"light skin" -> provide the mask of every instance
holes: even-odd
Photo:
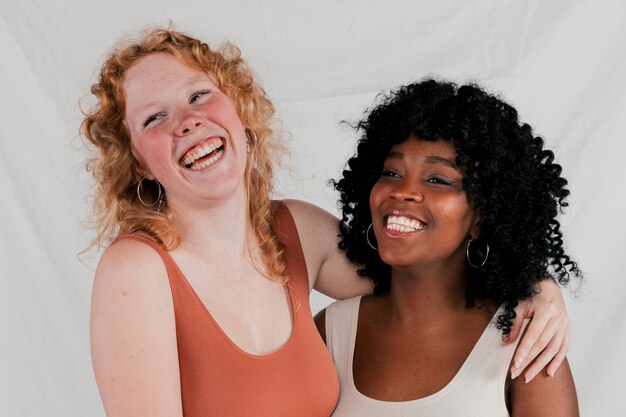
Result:
[[[142,175],[159,180],[165,190],[169,207],[174,216],[181,243],[171,254],[202,301],[231,340],[243,350],[253,354],[265,354],[279,349],[289,338],[292,325],[290,305],[283,284],[264,278],[260,253],[245,212],[247,206],[243,176],[246,160],[245,133],[232,101],[217,88],[210,77],[183,65],[170,55],[161,53],[143,57],[123,77],[126,106],[125,123],[130,133],[134,153],[142,163]],[[152,249],[138,242],[125,240],[106,249],[99,263],[93,287],[91,325],[92,352],[95,374],[108,416],[150,415],[155,416],[182,416],[174,315],[167,273],[159,257]],[[336,233],[319,234],[319,223],[327,227],[337,219],[308,204],[295,201],[287,204],[299,223],[311,286],[337,298],[344,298],[371,291],[371,284],[357,276],[353,268],[336,249]],[[224,154],[215,164],[193,172],[179,162],[190,147],[217,136],[224,144]],[[314,224],[298,220],[317,217],[316,240],[313,240]],[[336,286],[330,278],[336,273],[347,278]]]
[[[465,249],[469,239],[480,235],[480,216],[473,208],[462,187],[463,173],[454,165],[456,150],[451,143],[443,140],[429,142],[413,138],[394,146],[384,164],[380,178],[371,191],[370,202],[373,226],[381,259],[392,267],[390,292],[380,296],[367,296],[362,299],[354,354],[353,371],[355,386],[363,395],[383,401],[407,401],[425,397],[440,391],[459,370],[498,307],[493,300],[479,299],[476,308],[467,308],[465,292],[467,268]],[[529,383],[522,379],[507,379],[505,399],[511,416],[578,416],[576,394],[571,373],[566,362],[552,379],[545,371]],[[392,216],[414,219],[411,228],[394,228]],[[325,336],[323,311],[315,318],[318,329]]]
[[[247,200],[243,175],[247,157],[245,131],[232,100],[219,90],[210,76],[184,65],[167,53],[153,53],[138,60],[125,74],[122,84],[126,106],[124,122],[130,134],[133,153],[140,163],[142,176],[159,181],[164,189],[181,243],[171,254],[197,294],[230,339],[243,350],[253,354],[264,354],[278,350],[290,338],[292,314],[284,285],[265,278],[261,254],[246,214]],[[105,250],[100,260],[93,286],[91,322],[91,340],[94,369],[107,416],[182,416],[174,314],[167,273],[159,256],[147,246],[135,241],[123,240]],[[306,261],[310,287],[334,298],[344,298],[372,292],[371,281],[359,277],[337,245],[337,218],[305,202],[288,200],[287,205],[295,220]],[[533,334],[524,338],[527,343],[526,356],[538,340],[538,349],[556,338],[557,346],[569,329],[560,291],[550,283],[537,300],[522,307],[521,315],[537,315],[542,321]],[[223,153],[211,164],[196,171],[182,163],[190,149],[204,143],[219,143]]]

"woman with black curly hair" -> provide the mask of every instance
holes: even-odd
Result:
[[[515,344],[503,345],[497,342],[509,335],[517,304],[538,292],[538,283],[551,273],[562,285],[581,272],[565,252],[557,214],[569,192],[559,166],[541,138],[534,136],[529,125],[519,123],[516,109],[473,85],[460,86],[430,79],[402,87],[385,98],[357,127],[364,133],[343,177],[334,185],[341,194],[343,247],[351,261],[364,266],[360,273],[372,277],[377,294],[336,302],[315,318],[332,354],[340,376],[341,394],[334,416],[478,415],[484,416],[578,416],[575,387],[567,361],[557,374],[550,370],[537,376],[531,383],[517,376],[516,364],[511,364]]]

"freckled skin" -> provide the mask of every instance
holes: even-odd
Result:
[[[134,153],[141,163],[144,176],[149,179],[157,179],[164,188],[169,206],[187,210],[205,206],[207,202],[215,202],[235,192],[244,193],[243,179],[247,158],[245,131],[233,101],[221,91],[209,75],[184,65],[168,53],[153,53],[137,61],[125,74],[123,84],[126,109],[124,121],[130,133]],[[217,163],[198,171],[189,170],[180,163],[180,159],[191,147],[211,138],[220,138],[224,143],[224,154]]]

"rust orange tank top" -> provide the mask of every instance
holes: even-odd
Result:
[[[186,417],[329,417],[334,409],[337,402],[339,389],[337,375],[330,356],[317,331],[310,312],[308,279],[305,262],[295,224],[289,211],[282,202],[275,202],[274,226],[280,239],[286,246],[286,257],[289,276],[288,287],[293,313],[293,323],[292,334],[284,346],[271,354],[256,356],[243,351],[230,340],[210,314],[210,308],[204,306],[168,252],[152,240],[138,235],[122,235],[118,239],[133,239],[151,246],[162,258],[168,273],[173,300],[176,326],[183,412]]]

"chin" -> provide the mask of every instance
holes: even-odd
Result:
[[[387,250],[381,252],[379,248],[379,254],[381,259],[384,263],[393,267],[399,267],[410,266],[415,263],[415,259],[410,259],[406,256],[406,252],[400,255],[399,251],[395,250]]]

